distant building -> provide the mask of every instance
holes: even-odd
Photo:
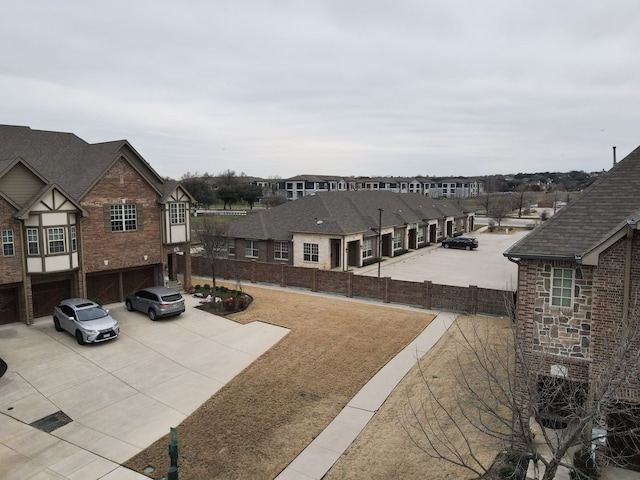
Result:
[[[289,200],[296,199],[322,192],[345,191],[388,191],[394,193],[414,193],[434,198],[443,198],[447,199],[476,197],[484,193],[484,183],[478,179],[452,178],[435,180],[424,177],[350,177],[307,175],[299,175],[288,179],[278,180],[276,190],[277,194],[283,196]]]
[[[301,197],[297,201],[284,204],[275,208],[256,212],[230,226],[228,253],[231,259],[253,259],[264,262],[277,263],[323,269],[335,269],[346,270],[350,267],[358,267],[375,262],[379,258],[389,258],[435,243],[444,238],[459,235],[473,230],[474,214],[464,212],[449,202],[431,199],[419,194],[402,194],[385,191],[327,191]]]

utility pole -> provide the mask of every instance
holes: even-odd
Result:
[[[378,238],[378,278],[380,278],[381,274],[381,265],[382,243],[382,214],[383,210],[384,209],[380,208],[378,209],[379,213]]]

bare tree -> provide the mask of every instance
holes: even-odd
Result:
[[[589,382],[567,377],[569,358],[564,366],[562,357],[554,357],[555,373],[551,376],[541,357],[533,354],[531,340],[521,340],[516,322],[512,321],[512,333],[507,344],[487,341],[491,332],[474,329],[469,333],[460,330],[456,361],[451,370],[456,386],[451,401],[445,401],[436,394],[435,379],[421,370],[425,393],[420,402],[408,402],[402,420],[403,426],[415,445],[430,457],[446,461],[465,468],[482,478],[524,478],[529,461],[533,460],[535,479],[553,480],[560,467],[573,468],[573,456],[591,461],[593,451],[597,452],[598,464],[624,466],[626,461],[640,453],[640,407],[633,403],[633,392],[640,390],[640,323],[636,314],[612,333],[605,358],[599,360],[595,375],[591,374]],[[479,454],[479,446],[491,441],[503,452],[490,462]],[[583,476],[573,469],[572,479],[595,478]]]
[[[510,196],[502,194],[504,195],[496,195],[491,203],[490,207],[487,214],[498,222],[498,227],[500,227],[502,220],[513,210],[512,204],[512,200]]]
[[[216,264],[218,259],[227,257],[228,253],[229,235],[229,222],[219,217],[213,216],[202,217],[202,222],[196,232],[204,253],[208,261],[211,271],[213,288],[215,292],[216,284]]]
[[[516,187],[514,194],[513,208],[518,210],[518,218],[522,218],[522,212],[523,208],[527,209],[529,201],[529,196],[526,191],[526,185],[522,184]]]
[[[489,194],[485,194],[478,197],[477,197],[476,201],[479,207],[481,207],[484,211],[487,216],[489,216],[489,213],[492,201],[493,196]]]

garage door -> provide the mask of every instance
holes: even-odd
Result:
[[[87,297],[102,304],[107,304],[121,301],[120,297],[119,280],[119,272],[112,273],[91,275],[87,275]]]
[[[87,292],[88,298],[95,300],[102,304],[122,302],[127,294],[141,288],[155,285],[155,267],[145,267],[140,269],[126,270],[101,274],[87,275]]]
[[[69,279],[63,279],[55,282],[41,283],[32,285],[32,293],[33,299],[34,317],[50,316],[55,306],[62,300],[71,296],[71,283]]]
[[[19,295],[18,287],[11,287],[13,288],[1,289],[0,292],[0,324],[10,323],[19,321]]]
[[[123,272],[123,283],[125,295],[131,292],[133,292],[145,287],[153,286],[156,284],[155,279],[155,267],[148,267],[142,269],[132,270]]]

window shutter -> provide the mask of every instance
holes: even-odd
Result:
[[[110,205],[106,204],[108,205],[103,205],[103,210],[104,224],[105,232],[109,233],[112,231],[111,228],[110,207]]]
[[[139,203],[137,204],[136,205],[136,219],[137,223],[136,227],[138,231],[143,231],[144,229],[143,214],[143,204]]]

